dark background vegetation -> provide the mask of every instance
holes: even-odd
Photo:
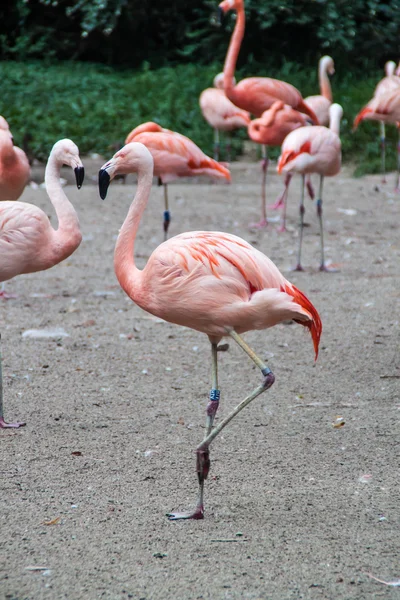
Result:
[[[45,158],[53,142],[64,134],[76,140],[82,152],[95,151],[107,154],[113,144],[122,143],[128,131],[141,121],[151,119],[190,135],[206,152],[211,152],[212,135],[202,120],[197,100],[201,90],[210,85],[215,74],[221,70],[234,20],[233,13],[227,17],[223,26],[218,26],[216,16],[217,0],[84,0],[17,0],[1,4],[0,12],[0,37],[2,94],[0,100],[0,111],[9,121],[18,143],[27,132],[32,138],[32,147],[36,157]],[[363,124],[355,136],[350,134],[351,122],[358,109],[371,97],[375,84],[383,75],[383,65],[387,59],[399,59],[400,1],[379,2],[375,0],[246,0],[246,32],[238,63],[238,78],[257,74],[281,78],[294,84],[306,95],[317,93],[317,60],[324,54],[330,54],[335,60],[336,74],[333,80],[334,98],[343,105],[345,112],[342,130],[345,157],[367,164],[369,170],[377,169],[379,162],[379,148],[372,136],[377,130],[377,124]],[[236,138],[235,150],[240,151],[243,133]],[[395,132],[391,127],[390,140],[394,144]],[[394,166],[394,159],[389,158],[389,168]]]

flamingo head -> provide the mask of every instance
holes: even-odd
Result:
[[[138,142],[130,142],[121,149],[107,162],[103,165],[99,172],[98,180],[100,197],[104,200],[106,197],[109,185],[112,179],[117,175],[125,175],[131,173],[152,173],[154,163],[153,158],[149,150],[142,144]]]
[[[79,155],[79,150],[76,144],[71,139],[62,139],[55,143],[49,156],[55,159],[58,164],[70,166],[74,171],[78,189],[80,189],[84,180],[84,168]]]
[[[218,12],[220,20],[221,22],[223,17],[229,10],[236,10],[236,12],[239,8],[243,8],[243,0],[224,0],[219,4],[218,8]]]
[[[325,55],[320,59],[320,63],[324,71],[326,71],[329,75],[333,75],[335,72],[334,62],[333,58],[327,55]]]

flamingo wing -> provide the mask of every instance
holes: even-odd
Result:
[[[199,100],[200,107],[205,120],[213,127],[222,130],[228,131],[237,128],[247,126],[250,121],[250,117],[248,112],[241,109],[234,105],[226,96],[223,90],[212,88],[208,88],[201,93]]]

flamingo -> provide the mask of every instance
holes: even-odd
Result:
[[[275,379],[273,373],[239,335],[249,330],[269,328],[287,319],[291,319],[308,328],[312,336],[316,358],[322,327],[318,312],[305,295],[283,277],[277,268],[266,256],[239,237],[226,233],[202,231],[183,233],[168,240],[154,250],[143,270],[137,269],[134,259],[135,241],[141,218],[149,199],[153,173],[153,157],[143,144],[133,142],[125,146],[103,165],[99,173],[99,190],[101,198],[105,199],[110,181],[116,174],[138,172],[137,190],[116,242],[114,261],[115,273],[122,288],[135,303],[146,311],[167,321],[205,333],[210,339],[212,355],[212,386],[207,411],[205,437],[197,448],[197,469],[199,484],[198,503],[193,511],[168,513],[169,519],[204,519],[203,486],[210,468],[209,446],[222,429],[248,404],[272,385]],[[217,369],[217,345],[224,336],[231,336],[262,372],[262,383],[213,429],[213,424],[220,400]]]
[[[385,95],[390,92],[400,88],[400,78],[396,68],[396,63],[393,61],[387,61],[385,64],[385,77],[377,83],[374,93],[374,97]],[[382,183],[386,183],[386,164],[385,166],[386,140],[385,123],[380,121],[380,131],[381,153],[382,177]]]
[[[251,140],[265,146],[281,146],[284,140],[289,133],[294,130],[307,125],[307,121],[303,114],[297,111],[291,107],[278,100],[266,111],[262,115],[259,119],[255,119],[251,121],[248,127],[248,134]],[[285,184],[285,189],[276,203],[271,208],[275,209],[283,204],[283,223],[279,230],[281,232],[286,230],[286,203],[291,175],[288,175]],[[265,199],[263,199],[262,208],[265,207]]]
[[[158,177],[159,185],[164,185],[164,196],[165,208],[163,218],[164,235],[166,240],[171,217],[168,199],[167,183],[181,177],[193,177],[199,175],[206,175],[214,179],[224,179],[229,182],[231,181],[230,172],[226,167],[204,154],[194,142],[184,135],[164,128],[153,122],[148,122],[140,125],[131,131],[125,140],[125,144],[135,141],[143,143],[150,151],[154,160],[154,175]]]
[[[329,108],[332,103],[332,92],[328,74],[331,75],[335,74],[334,62],[332,58],[326,55],[321,58],[319,62],[319,82],[321,94],[306,97],[304,101],[315,113],[318,119],[320,125],[324,125],[325,126],[329,124]]]
[[[214,79],[214,87],[205,89],[201,94],[199,98],[200,107],[204,118],[214,129],[214,159],[219,161],[219,131],[224,131],[228,132],[228,141],[226,145],[227,156],[227,160],[230,161],[230,151],[231,145],[230,132],[241,127],[246,127],[250,121],[250,116],[248,112],[240,109],[233,104],[226,96],[223,87],[223,73],[219,73]]]
[[[234,30],[232,34],[224,65],[224,90],[226,95],[236,106],[249,112],[256,117],[261,117],[262,113],[271,107],[276,100],[280,100],[297,110],[310,116],[313,123],[318,124],[318,120],[314,112],[304,101],[300,92],[292,85],[282,81],[265,77],[255,77],[245,78],[235,85],[234,73],[245,29],[245,19],[244,0],[224,0],[219,5],[220,15],[224,15],[227,11],[232,10],[236,11],[237,17]],[[262,211],[261,220],[256,226],[264,228],[267,224],[265,193],[266,176],[268,165],[268,158],[265,146],[262,145]]]
[[[58,222],[58,229],[53,229],[46,213],[34,205],[17,201],[0,203],[0,282],[6,281],[18,275],[46,270],[59,263],[71,255],[79,246],[82,238],[77,215],[75,210],[62,189],[60,182],[60,172],[62,165],[69,165],[75,172],[77,186],[79,190],[84,180],[84,171],[77,146],[70,139],[64,139],[59,141],[54,145],[49,157],[45,173],[45,182],[48,195],[56,211]],[[25,423],[6,423],[3,414],[3,399],[1,357],[0,353],[0,428],[15,428],[25,425]]]
[[[9,129],[9,125],[4,117],[0,116],[0,201],[9,200],[17,200],[21,195],[30,177],[30,164],[24,151],[13,144],[13,138]]]
[[[300,226],[298,256],[296,270],[302,271],[301,260],[301,251],[304,221],[304,186],[305,174],[316,173],[320,175],[319,195],[317,201],[317,212],[320,225],[321,257],[320,271],[331,271],[325,264],[324,257],[323,224],[322,219],[322,192],[324,177],[337,175],[341,167],[341,143],[339,135],[340,129],[340,121],[343,114],[342,107],[338,104],[332,104],[330,108],[330,127],[319,126],[311,127],[302,127],[292,132],[285,138],[281,150],[281,155],[278,162],[278,173],[300,173],[302,177],[302,187],[300,209]]]
[[[400,134],[400,83],[399,86],[393,88],[385,93],[383,92],[374,96],[360,112],[355,116],[353,130],[354,132],[362,120],[374,120],[379,121],[384,125],[385,123],[396,124]],[[399,191],[400,167],[400,139],[398,145],[398,164],[395,190]],[[385,132],[383,127],[381,131],[382,149],[382,167],[384,170],[384,160]]]

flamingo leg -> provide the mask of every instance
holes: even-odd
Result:
[[[309,173],[306,177],[306,185],[309,196],[311,200],[314,200],[315,196],[315,194],[311,179],[311,175]]]
[[[282,201],[283,205],[282,214],[282,222],[281,226],[276,230],[279,232],[283,232],[287,231],[286,226],[286,221],[287,203],[289,187],[291,180],[292,176],[293,175],[289,173],[286,177],[285,182],[285,189],[282,195]]]
[[[220,146],[219,131],[216,127],[214,130],[214,151],[213,156],[214,160],[218,161],[219,159]]]
[[[289,186],[292,176],[292,174],[287,172],[284,183],[284,188],[283,192],[279,195],[276,201],[273,205],[268,206],[268,209],[275,210],[276,210],[284,205],[284,198],[287,191],[287,187]]]
[[[190,512],[183,512],[167,513],[169,520],[193,519],[199,520],[204,518],[204,483],[207,478],[210,467],[209,451],[208,446],[203,448],[200,445],[197,449],[196,467],[199,485],[198,500],[195,509]],[[219,406],[220,392],[218,388],[218,367],[217,356],[218,348],[217,344],[212,343],[212,388],[210,392],[207,410],[206,424],[204,440],[208,438],[212,430],[215,416]]]
[[[3,391],[2,368],[2,363],[1,348],[0,351],[0,428],[18,428],[26,425],[27,424],[23,422],[9,423],[5,422],[3,414]],[[0,342],[1,340],[1,334],[0,336]]]
[[[170,223],[171,219],[171,215],[169,210],[168,193],[167,184],[163,184],[164,190],[164,197],[165,209],[163,215],[163,217],[164,240],[168,240],[168,230]]]
[[[197,467],[200,488],[198,502],[194,511],[190,513],[171,513],[167,515],[170,520],[185,519],[204,519],[203,491],[204,481],[207,477],[210,465],[209,456],[209,447],[211,443],[215,438],[236,415],[262,393],[271,387],[275,380],[275,378],[271,370],[233,329],[226,328],[227,332],[249,356],[261,371],[264,377],[263,382],[258,386],[241,402],[235,407],[231,413],[214,428],[212,428],[213,420],[213,416],[209,419],[209,410],[207,410],[207,421],[206,434],[203,440],[196,450],[197,454]],[[213,348],[213,360],[216,365],[217,349]],[[212,401],[210,394],[210,404]]]
[[[14,294],[7,293],[5,290],[5,282],[2,282],[0,292],[0,298],[7,299],[16,298],[18,297]]]
[[[317,213],[320,225],[320,234],[321,256],[321,262],[319,270],[326,272],[337,272],[337,269],[330,268],[325,265],[324,250],[323,224],[322,213],[322,194],[324,177],[321,174],[320,179],[319,193],[316,205],[317,207]]]
[[[226,160],[227,162],[231,162],[231,134],[229,131],[226,135]]]
[[[398,125],[398,133],[397,152],[397,171],[396,180],[395,191],[398,192],[400,191],[399,185],[400,179],[400,128]]]
[[[385,123],[384,122],[380,122],[380,134],[381,156],[381,163],[382,179],[382,183],[386,183],[386,165],[385,161],[386,147],[385,125]]]
[[[304,202],[304,193],[305,179],[305,175],[302,175],[301,192],[301,198],[299,211],[300,215],[299,230],[299,244],[298,249],[297,264],[294,270],[297,271],[302,271],[304,270],[301,264],[301,254],[303,234],[304,224],[304,215],[305,211]]]
[[[251,224],[249,228],[255,228],[255,229],[267,227],[268,223],[267,219],[266,200],[266,183],[267,173],[269,161],[267,151],[267,146],[263,144],[261,146],[262,161],[261,162],[262,175],[261,198],[261,219],[259,222]]]

